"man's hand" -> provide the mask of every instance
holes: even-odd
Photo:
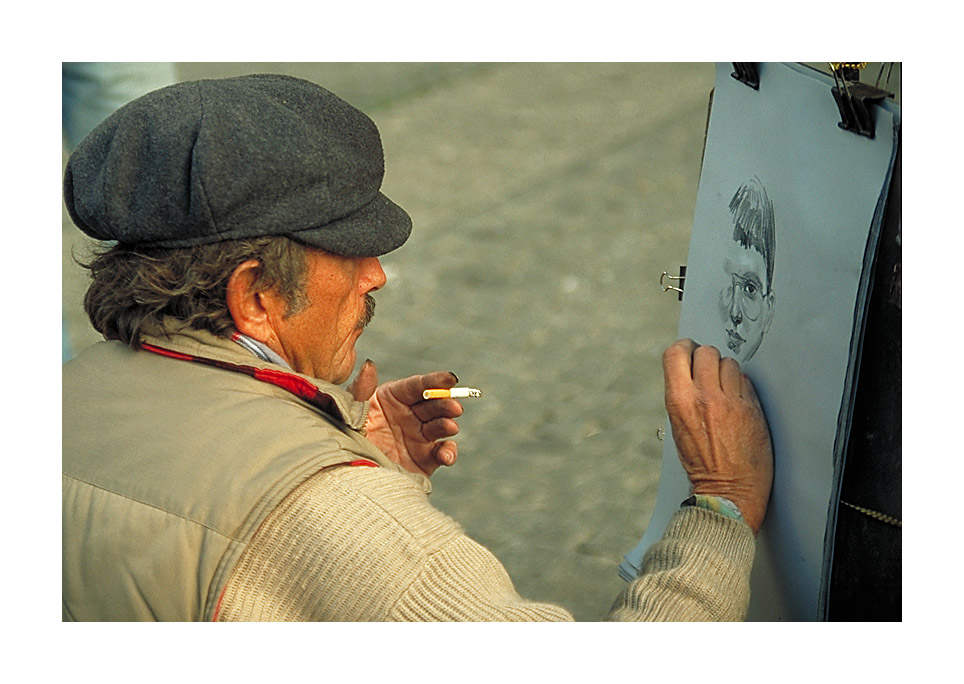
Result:
[[[427,388],[452,388],[459,380],[453,373],[436,372],[386,383],[378,386],[375,364],[369,360],[363,364],[358,376],[349,389],[357,401],[370,401],[370,407],[365,427],[367,438],[393,461],[411,472],[422,473],[429,476],[441,465],[452,466],[458,457],[458,447],[454,441],[446,441],[460,431],[454,419],[462,415],[463,409],[460,403],[453,399],[424,400],[421,393]]]
[[[773,478],[773,451],[768,427],[756,393],[748,377],[741,372],[738,362],[731,358],[720,358],[719,350],[709,346],[698,346],[691,340],[685,339],[672,344],[663,355],[665,383],[665,401],[680,459],[692,484],[693,493],[725,497],[735,503],[754,532],[758,532],[764,519]]]

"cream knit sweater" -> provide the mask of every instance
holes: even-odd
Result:
[[[388,469],[344,466],[322,471],[295,490],[267,518],[237,564],[224,591],[216,619],[226,621],[565,621],[573,618],[564,608],[520,598],[502,564],[485,548],[467,537],[457,523],[433,507],[417,479]],[[643,574],[618,597],[609,620],[742,620],[749,600],[749,575],[754,553],[754,537],[746,524],[703,509],[685,508],[673,518],[662,540],[650,549],[643,565]]]

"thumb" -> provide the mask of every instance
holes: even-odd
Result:
[[[363,364],[356,378],[348,389],[354,398],[358,401],[368,401],[374,393],[378,383],[376,366],[372,360],[368,359]]]

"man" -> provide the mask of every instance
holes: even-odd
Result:
[[[759,180],[755,178],[740,186],[729,205],[734,225],[731,243],[723,258],[724,283],[719,298],[719,309],[724,326],[726,346],[740,363],[748,362],[757,351],[772,322],[775,300],[772,284],[775,255],[775,224],[772,204]]]
[[[64,620],[568,620],[566,609],[520,598],[500,562],[428,502],[429,476],[440,466],[456,463],[459,402],[421,399],[424,388],[455,386],[453,374],[437,372],[378,385],[374,365],[367,361],[350,387],[342,389],[356,362],[354,345],[374,311],[371,294],[386,283],[377,257],[402,245],[411,230],[410,218],[379,191],[384,170],[378,131],[368,117],[319,86],[290,77],[263,75],[179,84],[145,96],[113,114],[78,147],[65,172],[65,200],[76,225],[96,239],[117,241],[93,259],[85,309],[105,339],[64,366],[63,611]],[[667,405],[694,494],[647,557],[642,577],[629,585],[613,606],[612,619],[740,619],[745,614],[754,543],[769,497],[772,455],[767,427],[752,387],[735,361],[685,339],[666,352]]]

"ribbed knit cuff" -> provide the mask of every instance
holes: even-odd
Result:
[[[732,518],[703,507],[687,506],[680,509],[669,522],[663,540],[679,540],[704,545],[714,549],[732,560],[738,565],[745,563],[751,566],[755,552],[755,539],[752,530],[744,520]]]

